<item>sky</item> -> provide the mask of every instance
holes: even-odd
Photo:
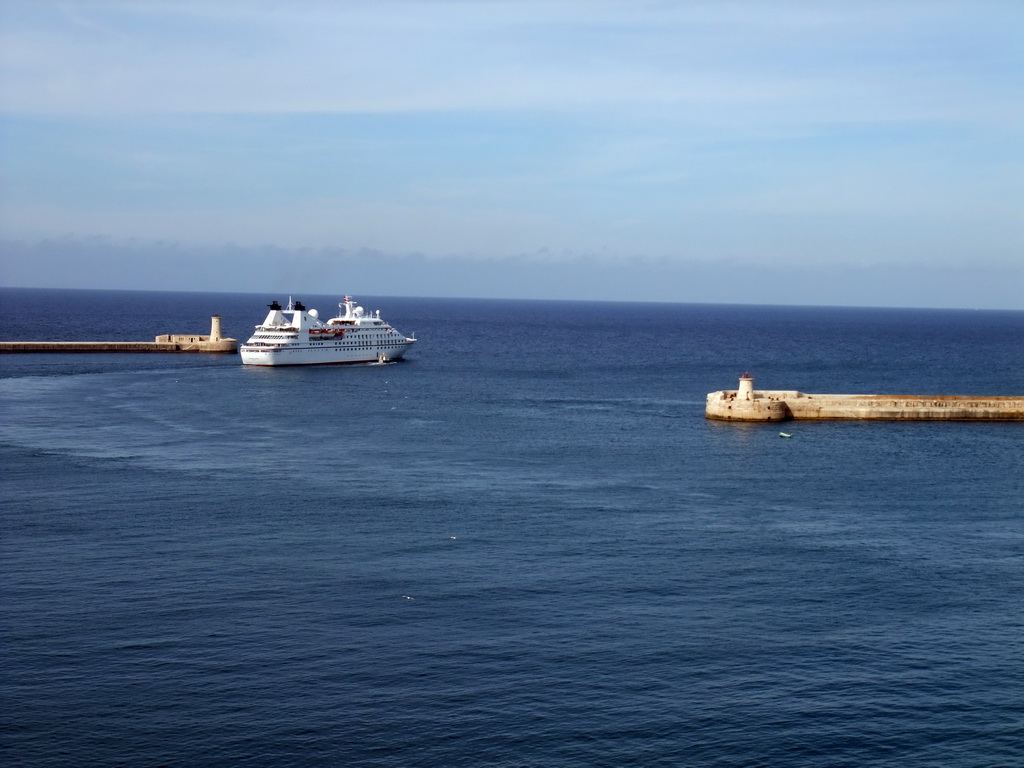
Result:
[[[1024,309],[1024,3],[1015,0],[325,0],[0,0],[0,285],[12,286],[735,303]]]

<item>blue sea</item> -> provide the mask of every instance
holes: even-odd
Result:
[[[5,766],[308,766],[541,768],[709,766],[713,767],[1024,766],[1024,423],[794,422],[785,427],[707,422],[703,399],[750,371],[758,388],[840,393],[1024,395],[1024,312],[553,302],[359,297],[361,304],[420,340],[404,363],[303,368],[243,368],[236,355],[84,354],[0,356],[0,547],[0,762]],[[212,313],[222,314],[225,332],[244,341],[276,295],[2,289],[3,339],[149,340],[161,333],[207,333]],[[294,296],[324,314],[340,296]]]

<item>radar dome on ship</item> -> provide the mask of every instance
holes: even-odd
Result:
[[[318,310],[314,309],[309,309],[308,314],[312,317],[318,319],[319,315]]]

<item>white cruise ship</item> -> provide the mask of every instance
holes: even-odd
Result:
[[[374,314],[368,314],[349,296],[345,296],[339,307],[339,315],[323,322],[316,309],[305,309],[301,302],[290,300],[285,309],[276,301],[269,305],[270,311],[262,324],[255,327],[255,332],[240,349],[243,364],[265,366],[385,362],[401,358],[416,339],[404,336],[380,318],[379,310]]]

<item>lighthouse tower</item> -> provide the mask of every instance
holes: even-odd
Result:
[[[221,316],[216,314],[211,317],[211,329],[208,341],[213,342],[217,342],[222,340]]]
[[[753,386],[754,380],[751,374],[747,373],[743,373],[739,379],[739,384],[737,392],[737,399],[744,401],[754,401]]]

